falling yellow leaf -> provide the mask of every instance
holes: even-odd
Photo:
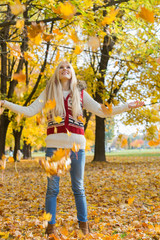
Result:
[[[62,120],[63,119],[59,116],[55,117],[57,116],[54,116],[54,120],[58,123],[60,123]]]
[[[91,36],[89,37],[88,46],[91,47],[93,51],[96,51],[100,46],[100,41],[98,37],[96,36]]]
[[[71,29],[68,36],[70,38],[76,43],[78,43],[79,39],[77,35],[77,31],[76,33],[75,29]]]
[[[141,11],[136,15],[137,18],[141,18],[147,21],[147,22],[154,23],[154,12],[149,10],[144,7],[141,7]]]
[[[67,135],[70,136],[71,136],[71,132],[67,129],[66,128],[67,132]]]
[[[73,143],[72,151],[74,152],[78,152],[80,148],[80,144]]]
[[[66,19],[70,19],[75,15],[76,11],[76,10],[75,6],[68,1],[67,1],[63,3],[60,3],[58,7],[56,8],[52,6],[52,10],[57,14],[59,14],[62,18]]]
[[[80,121],[85,125],[85,121],[83,117],[81,115],[77,117],[77,120]]]
[[[133,202],[135,198],[134,196],[133,198],[129,198],[128,200],[128,204],[131,205]]]
[[[124,148],[124,147],[128,146],[128,142],[126,138],[125,138],[123,139],[122,139],[121,143],[121,147]]]
[[[36,22],[32,22],[31,26],[28,26],[27,28],[28,32],[28,36],[32,41],[36,36],[40,35],[40,37],[42,33],[43,33],[45,29],[46,28],[44,23],[42,22],[38,24]]]
[[[22,20],[17,20],[16,24],[16,28],[19,28],[20,29],[24,27],[24,19],[20,19]]]
[[[55,126],[54,131],[55,135],[57,132],[57,128]]]
[[[48,110],[54,109],[56,105],[56,103],[55,99],[51,100],[48,100],[45,105],[45,108]]]
[[[76,45],[75,50],[74,48],[74,52],[75,54],[79,54],[83,51],[83,47],[80,45]]]
[[[106,103],[104,103],[108,106],[107,107],[103,104],[101,104],[101,108],[104,114],[111,114],[112,112],[112,104]]]
[[[19,82],[25,82],[26,80],[26,75],[21,71],[18,73],[14,73],[13,75],[13,79],[18,81]]]
[[[107,23],[109,25],[110,24],[114,21],[120,9],[116,9],[116,11],[113,7],[106,17],[105,16],[102,22],[101,22],[104,27]]]
[[[18,15],[24,12],[26,8],[25,5],[22,5],[19,0],[16,0],[14,5],[12,5],[10,6],[12,14],[17,15]]]

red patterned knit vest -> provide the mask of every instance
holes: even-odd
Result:
[[[47,135],[57,133],[67,133],[67,130],[72,133],[80,134],[84,135],[84,126],[82,122],[74,119],[72,115],[72,99],[70,94],[69,93],[65,100],[64,98],[64,103],[66,114],[66,115],[62,117],[62,121],[59,123],[58,123],[53,119],[52,114],[52,113],[49,114],[47,118],[48,120]],[[83,108],[83,90],[81,90],[80,100],[81,108]]]

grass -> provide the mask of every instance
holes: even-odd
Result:
[[[160,149],[133,149],[129,150],[123,150],[107,153],[106,152],[106,156],[145,156],[143,157],[147,156],[145,157],[150,156],[158,156],[159,158],[160,154]]]
[[[125,157],[127,156],[132,157],[132,156],[134,157],[139,156],[144,157],[142,156],[147,157],[147,156],[150,157],[156,156],[154,157],[160,157],[160,149],[133,149],[129,150],[119,150],[115,151],[108,153],[110,152],[106,152],[106,156],[108,157],[109,156],[117,156],[121,157],[125,156]],[[33,158],[39,157],[43,157],[45,156],[45,152],[39,151],[37,152],[33,152],[32,155]],[[93,156],[93,153],[91,152],[86,152],[86,156]]]

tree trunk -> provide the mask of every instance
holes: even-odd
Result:
[[[6,136],[8,127],[10,120],[9,122],[8,116],[7,116],[3,114],[3,115],[0,116],[0,160],[3,154],[5,154],[5,144]]]
[[[106,161],[105,154],[105,124],[104,119],[97,116],[96,117],[96,126],[95,137],[96,135],[95,140],[95,150],[94,157],[93,161]]]
[[[13,156],[15,161],[17,161],[17,151],[20,150],[20,141],[23,128],[21,125],[20,131],[14,130],[13,131],[14,141],[15,139],[14,143],[15,141],[14,152]]]
[[[0,91],[2,99],[4,99],[6,95],[7,91],[7,83],[8,77],[7,72],[8,74],[7,63],[7,44],[5,40],[8,39],[9,31],[9,26],[6,27],[1,29],[0,32],[0,37],[1,55],[1,72],[0,76],[1,80],[0,87]],[[10,121],[8,117],[8,111],[6,110],[0,117],[0,159],[5,152],[5,143],[8,126]],[[10,16],[10,12],[8,7],[8,9],[6,19]]]
[[[31,145],[26,143],[26,141],[24,141],[23,150],[23,157],[24,159],[28,159],[31,158]]]

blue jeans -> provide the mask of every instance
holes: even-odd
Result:
[[[70,173],[71,177],[72,189],[75,197],[75,201],[77,210],[77,217],[78,221],[86,222],[87,220],[87,206],[86,201],[85,192],[83,184],[84,180],[85,157],[85,151],[84,149],[80,149],[77,154],[72,151],[70,156],[71,160],[71,168]],[[47,177],[48,183],[47,182],[46,202],[46,211],[47,213],[51,213],[52,217],[51,221],[48,223],[53,224],[56,222],[56,214],[57,196],[59,192],[59,183],[60,177],[55,175],[54,175],[50,177]],[[52,153],[58,149],[55,148],[47,148],[46,153],[46,157],[50,157],[54,154]]]

